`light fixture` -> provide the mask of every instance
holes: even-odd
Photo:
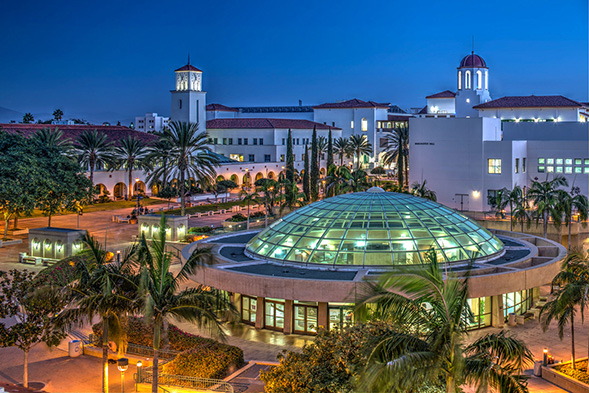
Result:
[[[142,381],[142,365],[143,365],[141,360],[140,359],[137,363],[137,383],[141,383]],[[137,389],[136,390],[137,392]]]
[[[473,196],[474,198],[478,198],[480,195],[480,191],[476,190],[473,191]]]
[[[126,370],[127,372],[129,362],[127,358],[121,358],[117,360],[117,367],[118,369],[121,373],[121,389],[122,393],[124,393],[124,374]]]
[[[547,366],[548,360],[548,350],[549,349],[545,348],[543,350],[543,366]]]

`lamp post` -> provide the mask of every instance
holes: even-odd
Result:
[[[139,361],[137,363],[137,373],[136,386],[135,390],[137,391],[137,385],[138,383],[142,383],[142,363],[143,362]]]
[[[121,389],[122,393],[124,393],[124,374],[126,370],[127,372],[128,366],[128,359],[126,358],[121,358],[117,360],[117,367],[118,369],[121,373]]]
[[[119,250],[117,250],[117,263],[121,263],[120,262],[121,251]]]
[[[548,363],[548,350],[549,349],[545,348],[543,350],[543,366],[545,366],[546,367]]]

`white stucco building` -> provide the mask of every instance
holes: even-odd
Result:
[[[501,188],[527,187],[532,180],[544,180],[556,175],[563,175],[571,186],[579,187],[586,196],[589,192],[589,134],[586,105],[562,96],[523,96],[503,97],[492,101],[489,92],[489,71],[485,62],[481,57],[472,53],[461,61],[457,75],[457,92],[454,99],[455,112],[451,113],[453,92],[447,91],[427,97],[428,105],[418,117],[410,119],[410,183],[427,181],[428,187],[436,191],[439,202],[459,210],[480,211],[490,211],[490,200]]]
[[[157,132],[163,132],[164,128],[168,127],[169,123],[169,118],[167,117],[160,116],[156,113],[146,113],[145,116],[140,117],[136,117],[134,125],[135,130],[143,132],[148,132],[152,131]]]

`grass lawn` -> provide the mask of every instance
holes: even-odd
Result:
[[[186,208],[186,214],[192,214],[205,212],[210,211],[215,211],[223,209],[229,209],[234,206],[238,205],[242,206],[246,206],[246,203],[242,201],[232,201],[230,202],[214,203],[205,205]],[[182,212],[180,208],[164,212],[167,214],[174,215],[178,215]],[[250,209],[255,205],[250,203]]]
[[[132,208],[138,206],[136,201],[126,201],[123,200],[119,201],[114,201],[106,203],[97,203],[90,205],[85,206],[82,213],[87,213],[120,209],[127,208]],[[148,206],[158,204],[165,204],[168,202],[166,200],[151,198],[141,200],[141,205]],[[21,217],[19,218],[38,217],[43,216],[43,213],[39,210],[34,210],[32,216]],[[71,212],[67,211],[62,213],[62,215],[75,214],[75,212]]]

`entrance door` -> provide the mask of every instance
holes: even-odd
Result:
[[[295,304],[294,309],[294,331],[298,333],[309,334],[315,334],[317,330],[317,320],[318,306],[312,306]]]
[[[265,327],[269,329],[279,330],[283,330],[284,326],[284,302],[273,301],[271,300],[265,300]]]
[[[257,306],[257,299],[252,297],[242,295],[242,321],[248,324],[255,325],[256,320]]]
[[[454,200],[455,202],[455,209],[459,211],[468,211],[469,209],[469,194],[455,194]]]

